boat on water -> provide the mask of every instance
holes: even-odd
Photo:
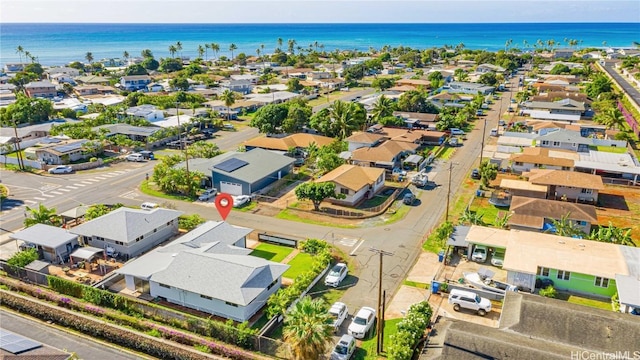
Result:
[[[493,279],[494,274],[492,271],[485,268],[481,268],[476,272],[463,272],[464,279],[468,284],[478,289],[493,292],[504,295],[506,291],[518,291],[517,287],[508,283],[499,281]]]

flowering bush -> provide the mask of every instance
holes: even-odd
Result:
[[[391,344],[387,349],[387,358],[390,360],[408,360],[412,359],[415,347],[424,335],[425,331],[429,324],[432,313],[432,310],[428,302],[425,301],[411,305],[404,319],[397,324],[397,333],[391,336]]]

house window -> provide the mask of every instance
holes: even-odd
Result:
[[[537,275],[539,276],[543,276],[548,277],[549,275],[549,268],[539,267],[538,267],[537,271]]]
[[[569,171],[570,169],[570,167],[563,166],[562,169],[563,170]]]
[[[213,299],[212,297],[201,294],[200,293],[200,297],[208,300],[213,300]]]
[[[549,141],[547,140],[543,140],[542,143],[543,147],[545,145],[549,145]]]
[[[275,285],[278,283],[278,279],[275,279],[269,286],[268,284],[267,290],[269,290]]]
[[[517,166],[521,166],[524,164],[521,162],[515,162],[515,165]]]
[[[159,283],[159,286],[164,288],[171,289],[171,286],[165,284]]]
[[[581,193],[584,194],[591,194],[593,193],[593,189],[583,189],[585,188],[581,189]]]
[[[554,147],[560,147],[560,142],[558,141],[554,141],[553,144]]]
[[[123,242],[119,241],[115,241],[116,246],[117,245],[119,245],[123,246],[125,244]]]
[[[341,188],[340,191],[340,193],[345,195],[349,195],[349,189]]]
[[[578,221],[580,220],[576,221],[576,224],[580,226],[585,226],[587,225],[587,221]]]
[[[599,287],[608,288],[609,280],[608,278],[599,277],[595,277],[595,286]]]
[[[233,307],[238,307],[238,305],[230,302],[225,302],[225,304]]]
[[[570,278],[570,272],[561,270],[558,270],[557,277],[557,279],[562,280],[567,280],[567,282]]]

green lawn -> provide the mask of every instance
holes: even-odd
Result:
[[[430,285],[430,284],[423,283],[406,280],[404,280],[403,283],[403,285],[424,289],[429,289]]]
[[[265,243],[262,243],[254,249],[250,254],[250,255],[262,258],[268,260],[276,262],[280,262],[286,258],[293,250],[293,248],[289,247]]]
[[[593,150],[601,151],[605,152],[616,153],[622,154],[627,152],[627,148],[625,147],[605,146],[591,146],[590,148]]]
[[[558,292],[556,298],[562,300],[568,301],[570,303],[602,309],[612,311],[612,306],[610,301],[605,301],[588,298],[578,296],[569,294],[562,292]]]
[[[470,211],[478,213],[483,215],[482,221],[489,226],[494,226],[496,222],[497,216],[499,212],[508,213],[508,208],[500,208],[493,205],[488,202],[488,198],[480,198],[476,197],[472,203],[470,207]]]
[[[370,338],[366,340],[361,342],[353,356],[352,359],[357,360],[364,360],[377,359],[378,357],[376,354],[376,337],[374,333]],[[384,325],[384,329],[383,350],[388,345],[392,343],[390,337],[397,332],[397,325],[403,318],[394,319],[385,321]]]
[[[307,253],[303,253],[301,252],[292,259],[288,264],[290,267],[282,276],[291,279],[295,279],[299,275],[311,269],[309,267],[312,262],[312,255]]]
[[[278,213],[275,217],[279,219],[283,219],[288,220],[299,222],[319,225],[332,227],[337,228],[355,228],[358,226],[351,224],[332,223],[327,221],[319,221],[311,219],[301,218],[294,212],[285,209]]]
[[[450,147],[448,146],[436,157],[447,160],[448,159],[451,157],[457,148],[455,147]]]

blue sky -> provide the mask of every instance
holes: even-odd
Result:
[[[640,1],[596,0],[550,1],[528,0],[498,0],[494,1],[474,0],[420,0],[414,1],[392,0],[252,0],[100,0],[1,0],[0,5],[0,22],[34,22],[145,23],[349,23],[367,22],[374,23],[384,22],[388,23],[515,22],[640,22]]]

